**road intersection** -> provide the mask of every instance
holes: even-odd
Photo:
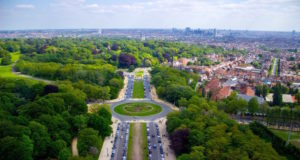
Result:
[[[110,140],[111,144],[110,156],[104,159],[117,160],[126,160],[127,158],[128,138],[129,122],[146,122],[149,130],[147,134],[151,137],[148,141],[148,158],[152,160],[164,160],[165,156],[162,140],[159,133],[160,133],[157,121],[158,119],[165,118],[168,113],[173,110],[167,105],[161,102],[152,99],[150,83],[150,78],[145,69],[146,74],[142,77],[144,88],[144,99],[133,99],[132,96],[133,90],[133,86],[135,78],[134,74],[127,74],[129,73],[124,74],[127,78],[127,83],[123,99],[116,101],[109,102],[112,113],[113,118],[120,122],[118,122],[113,129],[113,140]],[[143,102],[152,103],[158,105],[162,107],[162,111],[157,114],[149,116],[131,116],[121,115],[115,112],[114,109],[118,105],[126,103],[131,103],[134,102]],[[101,155],[105,155],[102,153],[100,153],[99,160]],[[105,152],[104,149],[100,152]],[[108,148],[108,146],[102,146],[104,147]],[[109,154],[107,149],[107,155]],[[103,158],[106,156],[102,156],[102,160]],[[104,144],[109,144],[108,142]]]

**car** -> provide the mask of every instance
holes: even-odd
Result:
[[[148,149],[151,150],[151,145],[148,145]]]
[[[158,138],[158,143],[161,143],[161,138]]]
[[[153,144],[153,148],[156,148],[157,147],[156,144]]]
[[[152,138],[155,138],[155,136],[156,135],[152,134]]]

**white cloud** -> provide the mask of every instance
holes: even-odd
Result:
[[[35,8],[35,6],[31,4],[20,4],[16,5],[16,8],[27,9],[31,9]]]

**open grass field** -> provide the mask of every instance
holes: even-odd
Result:
[[[122,104],[120,105],[115,107],[114,110],[117,113],[122,115],[133,116],[147,116],[159,113],[162,111],[162,108],[159,106],[155,104],[151,103],[139,102],[135,102],[137,103],[128,103]]]
[[[133,90],[132,97],[133,98],[144,98],[144,90],[143,81],[141,80],[137,80],[135,81],[134,82]]]
[[[0,77],[11,78],[15,78],[19,76],[12,73],[12,68],[14,64],[14,62],[15,62],[19,59],[20,55],[19,53],[13,53],[11,54],[12,58],[12,64],[5,66],[0,65]],[[2,60],[0,57],[0,62],[1,64],[1,60]]]
[[[294,144],[296,147],[300,149],[300,132],[292,132],[290,138],[290,143]],[[280,130],[271,129],[272,132],[278,136],[284,139],[285,140],[289,139],[288,138],[288,132],[290,131]]]
[[[39,82],[39,81],[29,78],[25,77],[12,73],[12,67],[13,67],[15,62],[20,58],[20,53],[16,52],[11,54],[12,58],[12,64],[5,66],[0,65],[0,77],[5,78],[16,80],[21,79],[28,81],[30,83],[35,83]],[[0,59],[0,64],[1,62],[1,57]]]
[[[135,76],[138,77],[142,77],[144,73],[144,71],[142,70],[135,72]]]

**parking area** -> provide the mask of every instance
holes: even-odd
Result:
[[[126,160],[127,158],[128,141],[129,137],[129,123],[123,122],[122,123],[118,123],[116,134],[114,140],[112,149],[111,160]]]
[[[162,141],[160,135],[158,124],[154,122],[150,122],[146,124],[147,134],[148,152],[148,154],[149,160],[164,160],[164,154],[162,145]]]
[[[150,83],[148,75],[144,75],[143,79],[144,89],[144,98],[152,99],[151,98],[151,96]]]

